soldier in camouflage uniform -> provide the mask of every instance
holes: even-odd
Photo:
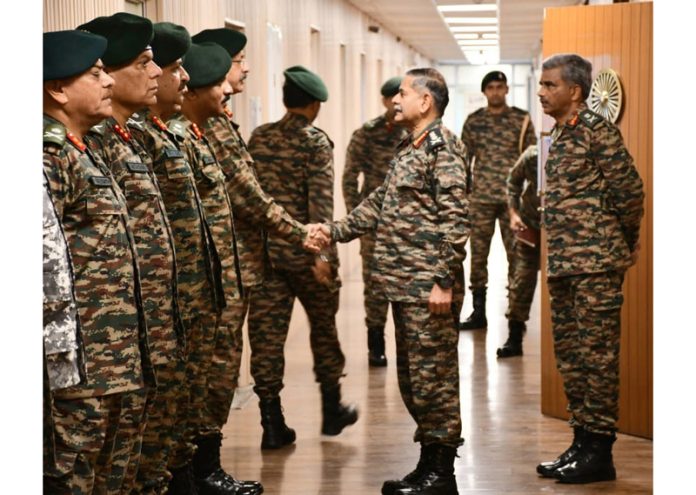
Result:
[[[592,64],[574,53],[552,56],[543,63],[539,95],[544,112],[555,119],[551,146],[544,170],[545,177],[543,223],[547,236],[547,271],[555,354],[558,368],[563,378],[574,439],[570,447],[554,461],[537,465],[537,473],[567,483],[583,483],[616,479],[612,451],[618,414],[620,318],[624,272],[637,260],[644,194],[642,181],[624,144],[619,129],[584,106],[591,86]]]
[[[83,345],[86,380],[67,388],[54,391],[55,467],[45,471],[46,493],[59,494],[121,493],[121,486],[133,448],[137,444],[145,408],[145,386],[154,386],[154,375],[149,359],[146,330],[140,298],[139,277],[135,243],[130,230],[125,197],[106,166],[81,140],[90,127],[111,114],[111,90],[114,80],[104,72],[100,59],[107,47],[105,38],[78,31],[65,31],[44,34],[44,169],[57,217],[62,223],[74,267],[74,288]],[[120,442],[114,442],[115,431],[120,431]]]
[[[497,357],[504,358],[523,355],[522,342],[535,290],[540,263],[540,249],[538,233],[540,228],[539,197],[537,193],[537,168],[538,153],[536,145],[530,145],[523,153],[510,171],[507,181],[507,190],[509,205],[510,227],[513,232],[528,230],[536,233],[534,246],[529,245],[519,238],[515,237],[515,261],[513,275],[508,294],[508,308],[506,313],[509,329],[508,339],[502,347],[497,349]]]
[[[397,145],[406,137],[407,131],[394,123],[394,105],[391,99],[398,93],[401,77],[393,77],[384,83],[381,89],[382,101],[387,111],[382,115],[369,121],[353,133],[347,150],[345,166],[342,180],[343,192],[347,212],[351,211],[374,190],[382,184],[386,176]],[[387,315],[388,303],[378,287],[371,282],[374,260],[374,232],[369,232],[360,238],[360,253],[362,257],[362,273],[364,285],[364,301],[368,334],[368,361],[370,366],[387,366],[387,361],[385,354],[384,331]],[[358,189],[358,177],[362,172],[363,178],[362,189]]]
[[[213,409],[218,424],[224,425],[227,419],[239,375],[242,351],[242,329],[252,296],[258,286],[263,282],[264,260],[266,253],[264,228],[293,244],[302,246],[307,230],[262,190],[253,167],[254,163],[230,111],[226,110],[226,115],[211,117],[205,124],[205,133],[225,176],[226,186],[232,205],[243,292],[243,297],[230,303],[223,318],[229,330],[223,334],[234,338],[219,339],[216,348],[212,372],[214,387],[209,385],[208,409]],[[248,69],[244,51],[247,39],[243,33],[225,28],[205,30],[193,37],[196,42],[214,42],[225,48],[232,58],[232,66],[227,75],[227,80],[236,95],[244,90]]]
[[[155,367],[157,388],[151,392],[146,415],[154,420],[141,423],[141,436],[147,424],[149,443],[144,452],[158,457],[146,460],[146,470],[163,461],[159,453],[170,441],[166,417],[176,401],[175,389],[182,364],[184,330],[178,308],[175,250],[172,233],[158,181],[152,169],[152,159],[132,135],[128,127],[139,125],[131,117],[136,111],[156,102],[157,79],[163,72],[154,61],[150,43],[154,34],[152,22],[145,18],[125,13],[118,13],[108,18],[98,18],[81,27],[86,30],[105,36],[109,44],[103,58],[107,71],[115,80],[112,99],[114,115],[91,130],[87,138],[88,146],[104,160],[126,197],[131,227],[136,243],[141,274],[141,284],[152,362]],[[135,445],[122,490],[130,491],[134,486],[142,445]],[[166,472],[150,472],[149,485],[141,488],[149,492],[163,490],[166,485]],[[117,431],[115,442],[120,442],[121,431]],[[157,436],[164,443],[153,447],[151,443],[158,443]]]
[[[338,338],[335,318],[339,302],[338,256],[334,247],[318,255],[310,254],[277,235],[269,235],[267,240],[269,253],[269,273],[253,295],[250,306],[248,326],[251,349],[251,370],[255,383],[254,390],[259,397],[263,430],[262,448],[280,448],[295,441],[295,432],[285,424],[280,402],[284,371],[284,348],[294,303],[297,297],[307,313],[310,326],[310,343],[314,361],[314,374],[322,393],[322,434],[337,435],[347,426],[357,422],[358,413],[354,406],[341,404],[340,379],[343,375],[345,360]],[[331,221],[333,214],[333,144],[325,133],[312,125],[318,114],[322,102],[328,100],[328,91],[319,77],[302,66],[293,66],[284,71],[283,101],[288,111],[280,121],[263,125],[254,130],[249,143],[249,150],[255,161],[260,184],[283,207],[295,218],[304,223]]]
[[[514,235],[510,228],[506,192],[506,181],[509,171],[525,148],[537,142],[528,112],[515,107],[509,107],[505,101],[508,90],[505,74],[499,71],[492,71],[482,79],[481,90],[488,100],[488,106],[477,110],[468,117],[463,127],[461,137],[470,154],[472,171],[471,218],[471,262],[470,285],[473,295],[473,312],[459,327],[464,330],[483,328],[487,327],[486,308],[486,294],[488,277],[487,264],[491,241],[493,237],[497,220],[507,255],[508,267],[508,288],[511,283],[514,270]]]
[[[181,59],[191,44],[190,36],[184,27],[164,22],[154,25],[154,37],[152,43],[154,62],[162,68],[162,74],[158,79],[157,102],[130,118],[129,130],[149,155],[170,223],[176,252],[178,299],[186,333],[186,346],[189,350],[200,342],[201,331],[213,334],[212,325],[201,329],[201,322],[211,322],[217,312],[206,223],[191,167],[181,149],[183,138],[175,128],[168,128],[164,122],[180,109],[189,76],[183,68]],[[141,460],[138,470],[135,493],[162,493],[170,480],[168,494],[187,494],[194,490],[191,460],[194,452],[193,444],[182,436],[187,424],[189,396],[190,392],[186,377],[186,362],[175,355],[169,366],[159,366],[157,396],[144,433]]]
[[[441,74],[433,69],[413,69],[407,73],[394,100],[396,104],[396,122],[403,121],[411,131],[410,136],[400,144],[385,181],[345,218],[322,228],[333,241],[346,242],[368,231],[376,230],[374,282],[379,284],[390,303],[394,314],[399,385],[404,403],[417,425],[414,440],[421,443],[421,455],[416,469],[401,480],[386,481],[382,489],[382,494],[457,494],[454,465],[457,447],[462,444],[459,393],[458,355],[457,351],[458,333],[452,314],[453,309],[458,315],[463,298],[463,263],[469,233],[468,202],[466,195],[466,149],[462,142],[445,127],[440,120],[448,102],[447,84]]]
[[[223,418],[219,410],[219,400],[210,393],[219,377],[219,366],[224,367],[230,375],[239,364],[232,362],[216,362],[220,347],[227,349],[241,344],[236,343],[230,329],[238,325],[228,309],[238,307],[242,294],[242,289],[232,203],[225,187],[225,176],[209,141],[204,134],[203,126],[210,117],[224,115],[224,103],[233,91],[225,77],[231,66],[231,58],[224,48],[214,43],[193,43],[183,64],[190,77],[182,108],[183,113],[170,121],[170,126],[176,126],[185,134],[184,149],[193,170],[201,201],[211,234],[214,251],[213,272],[219,300],[222,307],[215,321],[215,336],[194,356],[189,357],[192,364],[191,378],[194,382],[192,392],[191,408],[196,414],[188,428],[198,448],[193,460],[194,472],[199,489],[202,493],[252,495],[264,492],[261,484],[255,481],[239,481],[224,471],[220,463],[221,429],[229,412],[229,404]]]

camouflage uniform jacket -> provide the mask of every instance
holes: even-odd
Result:
[[[437,278],[455,275],[461,268],[470,229],[465,175],[466,149],[462,142],[437,119],[418,136],[406,139],[399,147],[385,181],[345,218],[331,225],[332,240],[346,242],[366,232],[376,229],[376,243],[372,267],[374,284],[383,290],[387,300],[422,303],[428,301],[431,290]]]
[[[213,117],[206,122],[205,133],[214,151],[226,178],[226,185],[233,209],[243,287],[259,285],[263,282],[264,258],[266,253],[265,232],[260,226],[291,243],[301,245],[305,236],[304,226],[296,221],[261,188],[254,167],[254,161],[230,114],[226,116]]]
[[[296,220],[304,224],[329,222],[333,219],[333,144],[324,131],[311,125],[306,117],[288,112],[280,121],[262,125],[253,131],[249,144],[249,150],[255,161],[259,181],[263,189]],[[303,250],[300,244],[292,243],[275,235],[268,235],[268,244],[270,261],[273,266],[292,271],[304,271],[314,264],[315,256]],[[326,253],[335,269],[338,265],[338,257],[334,246]]]
[[[508,205],[516,210],[525,224],[538,230],[540,227],[540,202],[537,190],[538,150],[536,145],[530,145],[523,153],[510,171],[507,181]]]
[[[136,390],[143,387],[144,379],[151,380],[146,329],[143,318],[139,287],[139,275],[134,241],[128,225],[126,200],[104,163],[83,145],[66,138],[67,131],[61,123],[45,115],[44,120],[44,167],[57,217],[61,220],[72,258],[74,269],[74,287],[81,327],[81,337],[84,345],[86,381],[76,386],[55,392],[64,398],[91,397]]]
[[[582,106],[577,114],[562,126],[553,126],[552,142],[545,168],[544,225],[547,235],[547,273],[549,277],[565,276],[627,269],[630,264],[630,255],[637,243],[643,210],[643,184],[630,155],[624,145],[619,129],[601,117]]]
[[[136,242],[141,279],[141,288],[147,323],[152,362],[157,365],[166,363],[174,356],[183,352],[184,331],[178,308],[175,251],[171,230],[158,182],[152,170],[151,158],[127,130],[118,131],[116,119],[110,118],[90,130],[86,142],[94,152],[100,155],[124,193],[128,208],[130,227]],[[131,120],[130,125],[137,124]]]
[[[196,317],[199,311],[215,313],[218,307],[213,272],[212,240],[196,185],[193,170],[181,148],[184,144],[185,135],[178,126],[168,126],[157,117],[152,115],[147,110],[131,117],[139,125],[132,125],[129,129],[151,158],[153,170],[157,178],[173,235],[176,252],[178,298],[183,317],[188,320]]]
[[[342,179],[342,187],[347,213],[355,207],[374,190],[382,184],[387,174],[391,161],[395,154],[397,145],[407,137],[408,133],[403,127],[395,126],[388,121],[384,114],[367,122],[353,133],[347,149],[345,166]],[[373,235],[367,234],[361,238],[361,255],[371,252],[374,242]],[[363,178],[362,189],[358,189],[358,177],[362,172]]]
[[[227,298],[237,298],[242,296],[243,290],[239,264],[234,215],[231,201],[225,186],[225,176],[211,146],[202,129],[180,114],[169,120],[170,127],[174,126],[178,133],[183,133],[186,137],[182,148],[185,152],[193,170],[200,198],[213,240],[213,271],[220,311],[223,307]]]
[[[519,140],[524,120],[528,113],[516,107],[508,107],[500,114],[491,114],[485,106],[469,115],[463,127],[461,137],[471,157],[475,156],[476,160],[472,165],[472,172],[473,176],[471,202],[488,203],[507,203],[506,190],[506,181],[509,171],[520,155]],[[522,150],[537,142],[533,126],[530,121],[522,143]]]
[[[45,359],[48,381],[51,390],[66,388],[77,384],[83,379],[84,373],[79,336],[79,323],[73,285],[73,270],[67,243],[48,189],[48,180],[44,171],[43,206],[43,297],[44,319],[43,332]]]

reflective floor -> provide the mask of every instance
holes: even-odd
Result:
[[[286,377],[282,399],[287,423],[297,431],[297,444],[281,450],[263,454],[260,449],[261,429],[256,397],[252,397],[241,409],[233,410],[224,431],[222,454],[223,466],[238,478],[262,480],[267,494],[298,495],[317,494],[336,495],[379,494],[383,480],[402,476],[415,467],[419,451],[412,438],[415,427],[400,398],[396,376],[392,322],[390,316],[387,331],[388,368],[368,369],[360,277],[350,276],[344,281],[337,323],[347,362],[343,390],[345,400],[357,403],[361,414],[358,423],[334,438],[320,436],[321,411],[318,386],[314,384],[306,318],[300,306],[296,306],[286,348]],[[572,433],[564,421],[546,417],[540,413],[540,366],[538,293],[524,343],[525,356],[498,361],[494,351],[506,338],[505,258],[499,238],[495,237],[489,262],[488,331],[461,332],[459,341],[461,406],[465,444],[459,448],[455,465],[459,494],[606,494],[627,494],[652,493],[652,441],[620,434],[614,450],[618,481],[586,485],[562,485],[536,476],[535,467],[540,460],[551,460],[569,445]],[[470,313],[471,302],[468,294],[462,314]]]

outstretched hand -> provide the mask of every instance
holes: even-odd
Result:
[[[303,244],[304,249],[316,254],[331,245],[331,234],[328,226],[321,224],[306,224],[307,234]]]

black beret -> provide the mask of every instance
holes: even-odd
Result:
[[[168,22],[159,22],[154,25],[154,37],[152,41],[153,59],[158,66],[164,67],[174,62],[185,55],[192,43],[191,36],[185,27]]]
[[[500,71],[492,71],[487,74],[484,77],[481,84],[481,91],[484,92],[485,88],[490,82],[497,81],[501,81],[507,84],[507,79],[504,73]]]
[[[403,78],[399,76],[391,78],[384,83],[381,88],[381,92],[382,96],[387,97],[392,97],[396,95],[399,91],[400,85]]]
[[[204,43],[195,43],[191,45],[185,57],[183,66],[191,78],[187,84],[190,89],[207,86],[217,82],[221,80],[225,77],[231,66],[231,58],[225,49],[215,43],[208,42]]]
[[[212,42],[221,45],[229,54],[232,57],[238,54],[245,46],[247,42],[247,37],[242,33],[233,29],[223,28],[219,28],[215,29],[206,29],[197,34],[192,37],[193,42],[199,44],[205,42]]]
[[[153,25],[149,19],[124,12],[120,12],[108,17],[99,17],[78,27],[78,29],[88,31],[105,37],[109,42],[105,53],[102,58],[105,65],[110,66],[117,66],[132,61],[150,46],[153,36]]]
[[[69,30],[44,33],[43,38],[43,80],[45,81],[68,78],[80,74],[93,66],[104,53],[107,47],[107,40],[101,36],[77,30]]]
[[[295,65],[283,71],[286,78],[312,97],[321,102],[327,101],[328,97],[328,90],[319,76],[300,65]]]

